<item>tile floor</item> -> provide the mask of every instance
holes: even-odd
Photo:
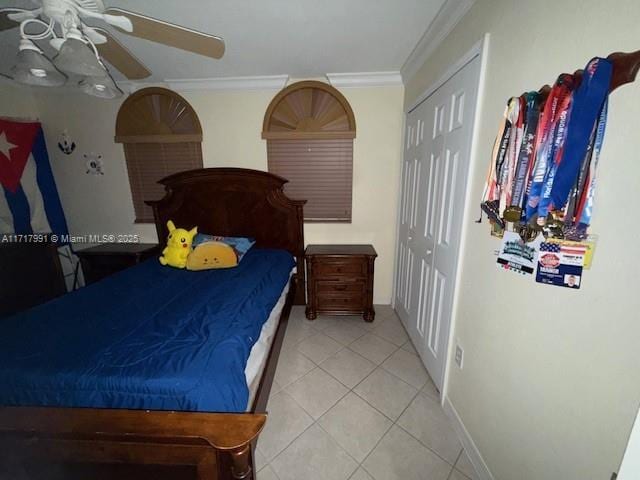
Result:
[[[305,320],[304,307],[293,307],[268,406],[269,417],[256,451],[257,480],[470,480],[473,476],[473,469],[438,401],[438,392],[422,365],[400,321],[389,306],[376,306],[376,321],[367,324],[359,317],[341,317],[321,316],[313,322]]]

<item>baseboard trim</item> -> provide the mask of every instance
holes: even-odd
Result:
[[[493,476],[476,445],[463,423],[458,413],[449,399],[445,395],[443,402],[443,408],[446,414],[452,422],[453,427],[461,442],[463,447],[467,454],[476,473],[476,477],[472,480],[496,480]]]

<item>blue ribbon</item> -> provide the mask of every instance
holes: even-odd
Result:
[[[607,97],[613,69],[613,65],[609,60],[601,58],[594,58],[587,65],[580,85],[573,95],[571,118],[564,147],[563,157],[559,163],[552,182],[550,197],[554,209],[561,209],[566,204],[569,194],[577,179],[582,160],[584,159],[595,123]]]

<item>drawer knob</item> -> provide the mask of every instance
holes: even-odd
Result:
[[[334,286],[334,289],[338,291],[344,291],[346,290],[346,286],[344,285],[338,285]]]

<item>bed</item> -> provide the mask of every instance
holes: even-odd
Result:
[[[164,198],[152,203],[159,239],[167,238],[166,220],[219,235],[254,237],[257,243],[236,269],[189,272],[162,267],[153,259],[23,315],[5,320],[0,356],[0,453],[0,478],[152,478],[253,479],[253,449],[267,418],[265,410],[291,305],[304,303],[304,287],[302,210],[304,202],[289,200],[281,190],[286,180],[264,172],[228,168],[192,170],[162,179],[167,191]]]

